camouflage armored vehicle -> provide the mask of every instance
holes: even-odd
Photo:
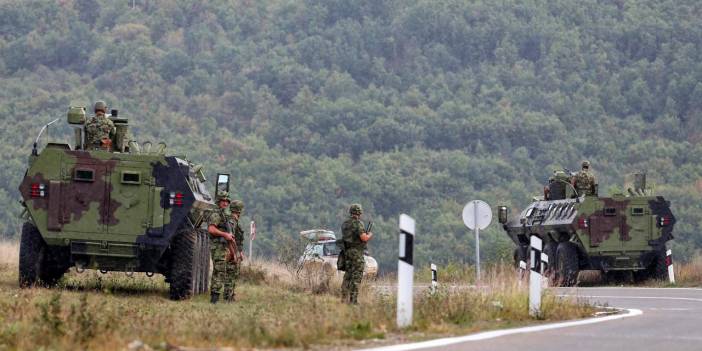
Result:
[[[127,139],[128,120],[117,116],[117,110],[113,110],[109,117],[117,127],[109,150],[97,149],[88,150],[84,143],[85,107],[70,107],[68,113],[68,123],[75,126],[75,145],[49,142],[41,152],[36,149],[39,138],[48,125],[41,130],[28,161],[28,168],[19,188],[23,201],[25,222],[21,233],[19,272],[19,284],[24,288],[35,284],[54,285],[70,267],[75,266],[77,271],[96,269],[104,273],[108,271],[158,273],[163,274],[170,285],[170,298],[182,299],[207,291],[209,276],[209,242],[207,232],[200,227],[215,205],[206,187],[202,168],[181,157],[168,156],[164,153],[165,144],[161,143],[152,150],[149,141],[141,145]]]
[[[508,219],[508,210],[505,206],[498,209],[499,221],[513,242],[518,245],[514,255],[515,263],[527,260],[530,235],[536,235],[543,240],[543,251],[550,258],[546,270],[557,285],[572,286],[577,282],[579,272],[596,273],[595,277],[603,278],[628,276],[638,280],[649,278],[663,279],[667,273],[665,261],[666,242],[674,238],[672,233],[675,222],[669,202],[662,197],[653,195],[651,189],[646,188],[646,174],[629,175],[624,185],[628,195],[616,194],[610,197],[602,197],[579,194],[571,184],[572,173],[565,171],[558,171],[550,178],[548,186],[544,188],[544,197],[536,199],[515,218]]]

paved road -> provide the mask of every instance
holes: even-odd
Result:
[[[451,350],[472,351],[479,350],[512,351],[516,350],[543,351],[658,351],[702,351],[702,289],[632,288],[614,288],[566,288],[557,289],[558,294],[581,297],[597,304],[639,310],[642,314],[610,321],[534,332],[514,334],[476,341],[469,341],[440,346],[421,348],[421,350]]]

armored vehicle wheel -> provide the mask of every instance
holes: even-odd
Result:
[[[195,292],[196,286],[195,281],[198,265],[197,256],[197,235],[198,231],[189,228],[180,231],[176,236],[171,244],[171,264],[169,277],[170,283],[170,298],[174,300],[178,300],[190,298]]]
[[[186,299],[193,296],[207,291],[209,282],[209,269],[210,261],[208,236],[204,231],[196,229],[188,228],[180,231],[171,245],[171,267],[168,276],[170,283],[170,298],[176,300]]]
[[[23,225],[21,236],[19,262],[19,284],[21,288],[30,287],[37,283],[44,259],[45,253],[47,248],[36,226],[33,223],[27,222]]]
[[[197,295],[208,291],[209,277],[209,264],[210,260],[209,245],[209,240],[207,232],[203,230],[197,230],[196,257],[197,266],[195,270],[195,288],[194,290]]]
[[[556,255],[557,259],[557,281],[560,286],[570,287],[576,284],[579,271],[579,266],[578,253],[576,247],[571,242],[564,242],[558,244]]]
[[[528,246],[520,245],[519,247],[515,249],[513,254],[514,264],[515,268],[519,268],[519,262],[522,261],[527,262],[528,260]]]
[[[42,283],[46,286],[55,286],[62,277],[68,268],[63,262],[54,262],[46,257],[51,255],[51,249],[46,250],[49,254],[45,256],[45,260],[39,272],[39,277]]]
[[[205,293],[209,291],[210,267],[210,250],[209,235],[206,230],[200,230],[199,233],[202,238],[202,244],[201,248],[202,252],[200,269],[201,267],[201,274],[200,278],[201,284],[201,293]]]
[[[635,283],[639,283],[643,282],[647,280],[651,277],[650,274],[650,270],[648,269],[643,269],[645,270],[641,270],[633,272],[634,281]]]
[[[654,279],[661,280],[665,280],[668,275],[668,271],[666,261],[666,255],[665,249],[655,251],[655,256],[650,267],[650,277]]]
[[[202,252],[201,248],[202,244],[202,239],[199,231],[195,231],[195,245],[193,250],[194,260],[193,275],[194,273],[193,282],[193,295],[201,294],[201,287],[202,283],[200,278],[201,276],[201,268]]]
[[[557,249],[558,243],[551,241],[544,246],[543,254],[544,252],[548,258],[548,262],[544,270],[545,274],[548,276],[554,276],[556,271],[555,267],[557,267]]]

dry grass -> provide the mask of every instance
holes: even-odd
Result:
[[[6,242],[0,241],[0,267],[7,267],[9,266],[16,267],[18,263],[19,255],[19,244],[15,242]]]
[[[335,277],[328,282],[329,287],[326,291],[280,265],[259,261],[252,262],[242,272],[242,283],[237,289],[238,303],[212,306],[204,295],[180,303],[167,300],[167,286],[159,275],[152,278],[137,274],[130,278],[122,274],[100,274],[90,270],[80,275],[69,272],[59,288],[49,289],[38,288],[22,289],[17,288],[17,244],[0,244],[0,312],[0,349],[108,350],[123,349],[136,338],[158,349],[167,349],[171,344],[205,348],[228,346],[239,348],[341,348],[358,345],[359,340],[378,339],[417,339],[534,323],[527,313],[527,290],[514,277],[512,270],[491,269],[487,272],[484,285],[476,289],[440,289],[437,294],[420,293],[416,295],[414,325],[405,331],[395,328],[395,295],[391,288],[384,290],[368,284],[362,286],[359,306],[341,304],[337,295],[339,279]],[[547,295],[543,299],[543,314],[540,320],[559,320],[590,316],[595,311],[593,307]],[[380,280],[377,285],[393,283]]]
[[[682,286],[694,287],[698,287],[702,286],[702,256],[698,256],[691,261],[686,263],[680,264],[674,264],[675,272],[676,284]]]

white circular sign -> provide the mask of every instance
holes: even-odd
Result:
[[[462,218],[465,225],[470,229],[475,229],[476,222],[478,229],[482,230],[488,227],[491,222],[492,218],[492,211],[490,207],[486,202],[479,200],[474,200],[467,203],[463,209],[462,214]]]

